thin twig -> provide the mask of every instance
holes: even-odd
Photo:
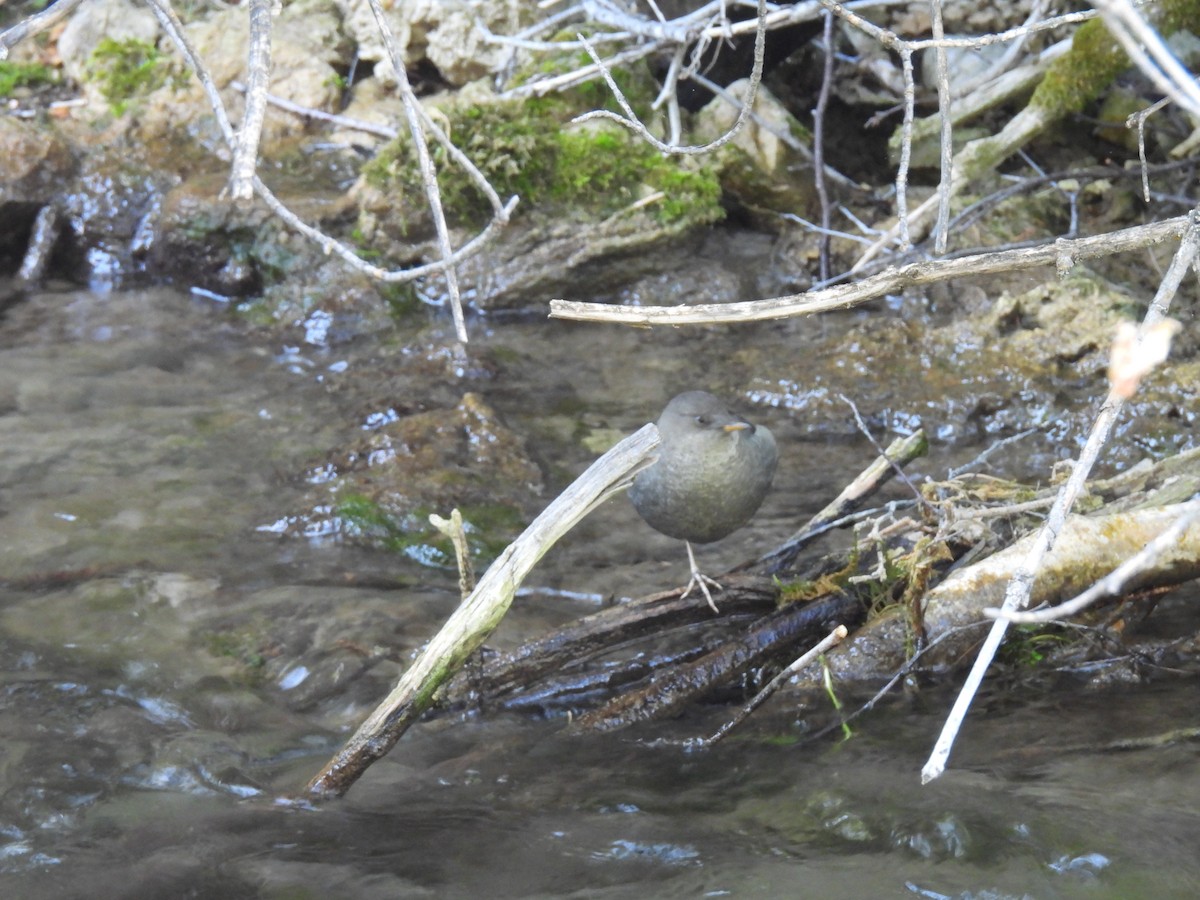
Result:
[[[940,120],[940,177],[938,189],[938,211],[934,232],[935,236],[934,251],[938,256],[944,254],[947,248],[951,195],[951,175],[953,164],[952,120],[950,115],[951,95],[946,48],[940,44],[934,47],[938,104]],[[932,25],[931,30],[934,40],[942,40],[944,33],[941,0],[933,0],[931,5],[932,15]]]
[[[986,461],[996,452],[1006,446],[1020,441],[1045,429],[1046,425],[1038,425],[994,442],[970,461],[947,472],[947,479],[954,479],[974,469]]]
[[[1004,612],[1016,611],[1026,605],[1037,573],[1045,556],[1053,546],[1071,508],[1109,436],[1112,427],[1123,405],[1123,398],[1113,389],[1104,402],[1078,460],[1058,494],[1046,522],[1037,534],[1025,558],[1009,583],[1002,608]],[[922,770],[922,783],[927,783],[942,774],[961,725],[986,672],[1007,631],[1008,621],[998,618],[993,624],[928,760]],[[1178,249],[1143,320],[1140,330],[1144,333],[1165,319],[1167,310],[1183,278],[1195,261],[1200,247],[1200,213],[1192,212]]]
[[[827,10],[824,14],[823,33],[823,67],[821,87],[813,116],[813,154],[815,186],[820,206],[819,273],[822,281],[829,278],[831,270],[830,252],[831,244],[830,230],[832,218],[830,200],[825,177],[825,134],[826,114],[831,93],[834,73],[834,32],[832,15]]]
[[[404,61],[396,45],[394,37],[379,0],[368,0],[386,51],[391,62],[408,123],[410,137],[415,151],[429,209],[436,231],[440,258],[444,262],[453,255],[449,234],[436,173],[426,140],[425,124],[419,102],[408,79]],[[468,341],[456,266],[448,265],[441,271],[446,283],[456,336],[461,345]]]
[[[1150,25],[1128,0],[1096,0],[1106,26],[1142,73],[1151,79],[1155,85],[1194,118],[1200,118],[1200,89],[1193,74],[1186,70],[1155,28]]]
[[[1106,597],[1118,596],[1124,592],[1129,581],[1141,572],[1153,567],[1164,553],[1178,544],[1185,531],[1200,519],[1200,500],[1179,505],[1180,514],[1173,523],[1138,553],[1128,559],[1102,579],[1074,598],[1054,607],[1030,611],[1009,610],[990,608],[983,610],[986,617],[1020,624],[1042,624],[1073,616]]]
[[[399,136],[400,132],[392,127],[351,117],[329,113],[312,107],[304,106],[268,92],[264,95],[268,104],[298,116],[335,125],[339,127],[371,134],[390,140]],[[244,83],[236,80],[229,85],[236,90],[244,93],[248,89]]]
[[[919,429],[912,434],[897,438],[825,507],[810,518],[808,522],[776,548],[760,557],[754,565],[774,575],[792,563],[804,546],[816,537],[833,527],[852,523],[856,518],[846,516],[848,511],[855,508],[895,476],[899,468],[924,454],[929,448],[924,430]]]
[[[907,288],[969,276],[1053,266],[1066,273],[1077,262],[1147,247],[1184,234],[1189,218],[1182,216],[1085,238],[1053,239],[1020,249],[967,254],[962,257],[912,263],[888,269],[854,283],[770,299],[723,304],[702,304],[665,307],[630,307],[552,299],[549,314],[554,318],[607,322],[638,326],[726,323],[769,320],[849,308],[889,293],[898,293]]]
[[[235,202],[249,202],[253,195],[253,176],[256,170],[259,145],[266,112],[266,92],[269,85],[271,69],[271,28],[272,0],[249,0],[249,45],[247,61],[248,85],[242,122],[233,151],[229,192]]]
[[[619,115],[606,110],[595,110],[577,117],[572,121],[581,122],[596,118],[605,118],[613,120],[629,129],[663,153],[683,155],[697,155],[710,152],[731,141],[743,128],[754,105],[763,70],[767,16],[766,0],[757,0],[757,27],[755,32],[754,59],[745,98],[736,120],[727,132],[712,141],[702,145],[680,146],[668,144],[655,137],[639,119],[613,78],[607,67],[602,63],[590,43],[584,43],[594,64],[599,67],[606,83],[625,115]],[[587,42],[581,33],[578,40]]]
[[[729,720],[723,724],[710,737],[697,739],[688,743],[690,747],[701,749],[710,747],[725,737],[735,728],[743,722],[781,687],[788,679],[822,654],[843,641],[849,632],[844,625],[838,625],[834,630],[817,644],[779,673]]]
[[[58,0],[55,3],[0,33],[0,61],[7,59],[9,49],[25,39],[48,29],[71,13],[83,0]]]

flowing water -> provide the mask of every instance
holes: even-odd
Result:
[[[809,322],[659,333],[533,321],[472,322],[476,366],[444,366],[445,323],[338,344],[310,322],[310,343],[270,346],[212,303],[162,289],[99,294],[72,290],[35,295],[6,312],[0,336],[0,897],[824,897],[1184,898],[1200,895],[1200,766],[1194,742],[1118,750],[1104,744],[1194,725],[1195,685],[1187,681],[1086,690],[1066,682],[1029,697],[990,684],[972,714],[946,777],[921,788],[918,773],[953,697],[943,689],[889,701],[856,722],[854,738],[802,744],[803,714],[779,701],[710,752],[687,752],[663,740],[709,733],[730,710],[706,706],[679,721],[591,739],[564,737],[560,722],[489,716],[421,723],[342,800],[313,809],[291,801],[457,604],[456,574],[414,546],[404,553],[364,548],[313,515],[327,468],[389,411],[451,407],[467,391],[481,394],[545,474],[545,488],[521,501],[527,516],[545,504],[593,455],[579,435],[633,430],[685,385],[770,401],[746,412],[774,429],[784,455],[776,489],[752,526],[701,554],[714,572],[789,533],[874,454],[848,419],[836,428],[802,421],[803,395],[781,402],[767,390],[818,364],[801,351],[833,324]],[[621,498],[607,504],[547,556],[493,641],[503,646],[594,610],[598,602],[677,584],[685,569],[681,546],[648,531]],[[946,441],[926,466],[933,472],[972,456],[980,447]],[[1044,471],[1042,450],[1011,456],[1002,474]],[[763,367],[789,366],[788,378],[754,379]],[[1196,599],[1181,592],[1180,616]]]

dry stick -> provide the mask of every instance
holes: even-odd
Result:
[[[834,40],[833,15],[825,11],[823,27],[824,59],[821,85],[817,103],[813,113],[813,165],[815,185],[820,205],[819,275],[821,281],[826,281],[831,275],[830,253],[831,243],[830,231],[832,218],[829,194],[825,178],[825,130],[826,114],[831,93],[834,73]]]
[[[343,795],[374,761],[386,754],[420,715],[431,706],[435,694],[497,626],[510,605],[521,582],[546,551],[588,513],[614,493],[627,487],[635,473],[650,462],[650,452],[659,444],[659,434],[650,423],[609,450],[557,497],[493,563],[469,597],[460,605],[400,679],[397,685],[307,787],[308,792],[323,797]]]
[[[1127,117],[1125,124],[1126,128],[1137,128],[1139,159],[1144,202],[1151,203],[1151,192],[1149,180],[1149,166],[1146,154],[1145,137],[1145,123],[1148,118],[1162,109],[1170,102],[1170,97],[1164,97],[1151,106],[1134,113]]]
[[[1091,433],[1070,476],[1059,492],[1047,519],[1008,586],[1001,610],[1005,613],[1019,609],[1027,604],[1036,574],[1045,556],[1053,546],[1071,508],[1108,437],[1113,424],[1123,405],[1123,399],[1114,391],[1110,391],[1096,419]],[[1003,639],[1009,623],[1004,619],[996,619],[991,629],[922,771],[922,784],[926,783],[942,775],[960,727],[995,653]],[[1184,276],[1195,260],[1200,244],[1200,213],[1194,212],[1189,215],[1189,223],[1176,254],[1144,318],[1141,328],[1143,334],[1165,318],[1169,305]]]
[[[539,97],[556,91],[565,90],[578,84],[585,83],[601,75],[605,68],[614,68],[631,63],[657,52],[659,44],[651,43],[624,50],[618,53],[599,64],[595,63],[573,71],[531,82],[504,92],[499,95],[500,99],[521,99],[531,96]]]
[[[709,737],[697,739],[691,742],[691,746],[702,748],[710,747],[722,739],[747,718],[778,690],[786,680],[806,666],[818,656],[840,643],[849,634],[845,625],[839,625],[821,641],[779,673],[734,716]]]
[[[455,551],[459,577],[460,597],[465,600],[475,587],[475,575],[471,559],[462,516],[459,508],[453,508],[449,520],[435,513],[429,515],[429,522],[444,536],[450,539]]]
[[[848,405],[852,412],[857,427],[883,460],[890,462],[895,473],[912,493],[918,505],[929,508],[930,506],[921,493],[904,472],[901,465],[889,456],[880,445],[864,421],[855,403],[844,394],[839,393],[838,398],[843,402]],[[920,452],[923,453],[926,447],[923,429],[919,428],[914,435],[909,437],[919,441]],[[894,443],[903,447],[905,439],[899,439]]]
[[[397,138],[401,132],[392,127],[351,117],[329,113],[312,107],[304,106],[268,92],[265,97],[268,104],[301,117],[324,122],[344,128],[371,134],[390,140]],[[237,80],[230,82],[230,86],[242,93],[247,92],[247,85]]]
[[[895,182],[899,245],[900,251],[907,251],[911,246],[911,240],[908,228],[908,175],[911,164],[912,137],[915,117],[915,81],[912,49],[903,46],[899,52],[901,58],[904,89],[903,116],[901,130],[901,152]]]
[[[390,26],[387,22],[379,0],[368,0],[380,35],[392,65],[402,100],[414,149],[416,153],[429,209],[435,225],[440,255],[443,261],[453,254],[435,169],[430,155],[418,100],[407,77],[404,61],[397,48]],[[446,282],[456,336],[461,345],[468,342],[456,266],[447,266],[442,273]]]
[[[27,18],[10,28],[0,33],[0,61],[7,59],[9,49],[28,37],[46,30],[69,14],[80,4],[83,0],[59,0],[47,8]]]
[[[272,0],[250,0],[249,13],[249,45],[247,62],[248,82],[244,113],[234,149],[231,168],[230,193],[235,202],[249,202],[253,196],[253,179],[256,169],[258,152],[266,110],[266,90],[269,85],[271,65],[271,30]]]
[[[22,287],[33,287],[41,283],[60,232],[63,218],[57,206],[51,203],[42,207],[36,215],[25,254],[15,279],[16,285]]]
[[[335,254],[354,269],[372,278],[388,283],[403,283],[438,273],[477,253],[485,245],[495,238],[497,232],[507,221],[518,200],[515,196],[508,201],[481,232],[448,257],[426,265],[401,270],[387,270],[362,260],[354,250],[304,222],[282,203],[256,175],[253,181],[255,191],[271,210],[291,227],[321,247],[327,253]],[[218,88],[187,37],[183,25],[167,0],[147,0],[162,27],[199,80],[227,144],[232,148],[234,144],[234,134]],[[440,141],[445,137],[438,129],[433,132]],[[460,162],[461,151],[450,155]],[[492,190],[488,199],[496,195]]]
[[[1200,501],[1192,501],[1179,506],[1181,513],[1172,524],[1138,553],[1128,559],[1102,579],[1074,598],[1054,607],[1032,611],[1019,611],[988,608],[983,611],[985,616],[1020,624],[1040,624],[1054,621],[1074,615],[1106,597],[1117,596],[1123,592],[1129,580],[1155,564],[1162,554],[1178,543],[1185,531],[1200,518]]]
[[[1157,29],[1153,28],[1128,0],[1098,0],[1097,5],[1110,33],[1114,36],[1138,68],[1153,81],[1159,89],[1194,117],[1200,117],[1200,87],[1196,83],[1195,76],[1185,68],[1163,40]]]
[[[768,120],[751,109],[750,118],[759,128],[771,134],[800,155],[810,160],[815,158],[813,151],[804,143],[789,131],[787,127]],[[743,102],[726,89],[697,72],[690,75],[688,79],[695,82],[729,105],[739,109]],[[860,185],[830,166],[826,165],[824,175],[847,187],[856,188]]]
[[[852,307],[885,294],[898,292],[910,287],[964,277],[1054,265],[1062,275],[1077,261],[1105,256],[1146,247],[1183,234],[1189,220],[1186,215],[1154,223],[1083,238],[1054,240],[1037,246],[995,253],[985,252],[956,258],[912,263],[888,269],[854,283],[770,299],[723,304],[702,304],[667,307],[625,307],[552,299],[550,317],[640,326],[725,323],[769,320]]]
[[[842,729],[851,722],[868,712],[902,680],[918,667],[924,655],[931,652],[945,642],[953,639],[966,631],[982,627],[986,623],[977,622],[966,625],[955,626],[942,633],[916,651],[871,698],[861,705],[852,713],[839,717],[838,721],[805,736],[802,742],[806,744],[816,741],[833,731]]]
[[[951,99],[946,48],[939,44],[935,49],[936,78],[940,124],[940,176],[938,190],[938,210],[935,228],[934,252],[939,256],[945,253],[947,248],[951,195],[951,174],[953,163],[952,121],[950,114]],[[944,30],[941,0],[933,0],[931,33],[934,40],[941,40],[944,36]]]
[[[749,79],[749,86],[737,119],[725,134],[704,145],[678,146],[667,144],[653,135],[638,118],[606,67],[602,63],[592,47],[581,34],[576,36],[583,42],[594,63],[599,67],[606,83],[623,111],[623,116],[604,110],[596,110],[577,117],[571,121],[578,123],[595,118],[606,118],[611,119],[631,130],[663,153],[697,155],[712,151],[731,141],[743,128],[754,105],[761,80],[765,55],[765,40],[767,15],[766,0],[757,0],[757,19],[752,70]]]
[[[911,435],[898,438],[824,508],[813,516],[805,525],[775,549],[759,558],[754,567],[763,566],[768,573],[776,573],[791,563],[804,545],[826,530],[830,524],[841,520],[849,510],[856,508],[868,497],[893,478],[901,468],[927,452],[928,446],[924,429],[919,429]]]

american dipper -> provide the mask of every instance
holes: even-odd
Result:
[[[721,400],[705,391],[688,391],[671,399],[656,423],[661,437],[658,460],[637,475],[628,493],[638,514],[652,527],[665,535],[685,541],[692,575],[683,596],[687,596],[698,584],[712,609],[718,611],[709,591],[709,584],[719,589],[721,585],[699,572],[690,544],[717,542],[749,521],[761,504],[771,484],[777,461],[776,443],[769,429],[754,425],[730,411]]]

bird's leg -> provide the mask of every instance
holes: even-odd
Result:
[[[685,541],[691,573],[690,579],[680,599],[685,599],[695,587],[699,586],[713,612],[719,614],[719,610],[712,598],[709,586],[721,591],[722,586],[716,581],[700,572],[695,560],[694,554],[689,541]]]

